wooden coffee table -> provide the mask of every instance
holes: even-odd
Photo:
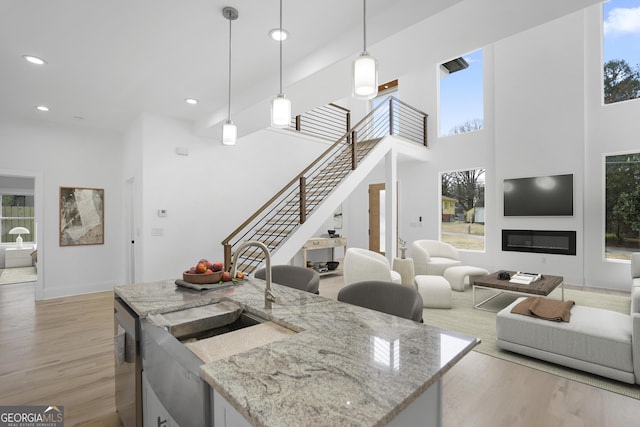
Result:
[[[474,308],[482,310],[481,306],[501,294],[506,293],[529,296],[547,296],[560,285],[562,292],[562,301],[564,301],[564,280],[562,276],[542,275],[542,278],[528,285],[522,284],[512,283],[508,280],[502,280],[498,279],[498,274],[504,271],[508,272],[512,276],[517,272],[502,270],[479,279],[476,279],[472,285],[473,299]],[[497,290],[500,291],[476,304],[476,288],[477,289]]]

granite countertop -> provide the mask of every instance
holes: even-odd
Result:
[[[201,377],[255,426],[287,426],[300,424],[302,419],[306,425],[384,425],[388,423],[433,384],[478,343],[476,338],[403,319],[274,284],[272,289],[277,301],[270,310],[264,309],[264,280],[248,279],[236,285],[218,290],[196,291],[177,287],[172,281],[114,287],[115,292],[141,317],[210,304],[223,300],[231,300],[245,309],[297,333],[286,338],[201,366]]]

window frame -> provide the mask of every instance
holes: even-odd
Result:
[[[628,259],[624,258],[607,257],[607,232],[608,228],[607,219],[607,158],[615,156],[636,155],[640,156],[640,149],[631,150],[616,152],[602,153],[602,211],[602,227],[601,231],[602,251],[602,258],[604,262],[619,263],[630,263],[630,254]],[[629,254],[635,252],[640,252],[640,246],[638,249],[629,251],[630,247],[622,247],[626,249]],[[639,238],[640,236],[640,232],[638,232]]]
[[[456,124],[446,131],[443,128],[442,120],[443,116],[442,99],[442,82],[444,78],[447,78],[451,75],[458,72],[465,72],[469,67],[449,73],[444,77],[442,68],[445,64],[457,59],[455,58],[441,62],[436,65],[437,85],[437,112],[438,116],[437,129],[438,138],[444,138],[461,134],[465,134],[480,131],[485,129],[485,94],[484,81],[485,77],[484,56],[484,48],[478,48],[460,56],[458,58],[465,58],[480,52],[481,63],[480,64],[480,79],[479,84],[481,111],[481,117],[471,117],[464,120],[464,122]],[[460,132],[452,132],[453,129],[469,124],[475,124],[477,120],[481,122],[480,127]],[[473,63],[472,61],[469,65]]]
[[[439,184],[438,195],[439,201],[438,205],[439,219],[439,240],[451,244],[459,251],[486,252],[486,201],[486,196],[487,188],[486,181],[487,167],[470,167],[468,168],[444,171],[439,172]],[[452,197],[444,195],[442,190],[443,184],[443,176],[447,174],[452,174],[460,172],[471,171],[482,170],[482,178],[483,186],[482,197],[484,212],[484,221],[481,223],[483,231],[482,236],[482,248],[462,248],[457,246],[449,241],[443,239],[443,225],[446,223],[443,220],[443,197]],[[471,231],[471,225],[476,222],[467,223],[465,218],[464,224],[469,224],[469,231]],[[468,212],[464,212],[465,216],[469,213]],[[474,233],[468,232],[471,236]],[[456,206],[458,203],[457,198],[456,200]],[[457,215],[454,210],[454,216]],[[475,208],[479,206],[474,206]]]
[[[35,223],[36,225],[35,212],[35,196],[33,191],[15,190],[3,189],[5,190],[0,190],[0,245],[14,246],[16,243],[17,234],[12,241],[2,241],[4,234],[3,223],[7,220],[31,220],[32,226],[29,234],[22,235],[23,243],[35,243],[36,236]],[[19,196],[30,197],[33,201],[33,216],[26,216],[16,217],[12,216],[4,217],[4,207],[2,203],[4,196]],[[28,208],[32,206],[24,206]]]

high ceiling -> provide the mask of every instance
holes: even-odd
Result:
[[[216,136],[227,115],[229,21],[221,14],[224,6],[233,6],[239,11],[239,17],[232,25],[233,43],[231,116],[238,125],[240,135],[269,126],[269,101],[278,93],[279,47],[267,34],[279,25],[279,0],[0,0],[0,114],[10,116],[122,132],[141,114],[145,112],[192,121],[196,133]],[[531,27],[599,2],[594,0],[370,0],[367,4],[367,44],[370,52],[380,60],[380,81],[393,80],[407,70],[450,59]],[[349,96],[351,62],[363,49],[363,2],[359,0],[284,0],[283,5],[283,25],[292,35],[283,45],[284,92],[292,99],[294,114]],[[33,55],[46,59],[47,65],[36,66],[24,60],[22,55]],[[47,105],[51,110],[46,113],[35,110],[36,105]],[[196,106],[183,102],[188,97],[200,99]]]
[[[278,43],[268,37],[269,30],[279,26],[279,1],[273,0],[0,0],[0,113],[24,118],[74,124],[107,130],[122,131],[143,111],[203,123],[208,127],[220,123],[227,113],[229,21],[222,16],[222,8],[229,5],[239,10],[239,17],[232,25],[232,114],[267,100],[278,93]],[[363,4],[360,0],[283,1],[283,25],[292,35],[283,45],[285,94],[288,86],[317,73],[332,64],[357,55],[362,49]],[[442,10],[459,0],[370,0],[367,5],[367,42],[369,46]],[[22,55],[33,55],[46,59],[47,65],[37,66],[24,61]],[[195,106],[183,102],[188,96],[201,101]],[[36,105],[47,105],[51,110],[46,113],[35,110]]]

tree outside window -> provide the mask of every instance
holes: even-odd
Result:
[[[10,230],[15,227],[25,227],[31,232],[22,236],[24,242],[33,242],[35,232],[34,225],[34,197],[31,195],[17,195],[1,194],[2,208],[0,214],[0,243],[11,243],[15,242],[18,236],[9,234]]]
[[[604,70],[603,77],[604,103],[607,104],[640,98],[640,0],[611,0],[603,4],[603,46]]]
[[[629,260],[631,252],[640,251],[640,153],[627,154],[606,156],[605,165],[605,259],[616,259]]]
[[[449,243],[458,249],[477,250],[484,250],[485,224],[485,168],[460,171],[446,172],[441,174],[441,241]]]

